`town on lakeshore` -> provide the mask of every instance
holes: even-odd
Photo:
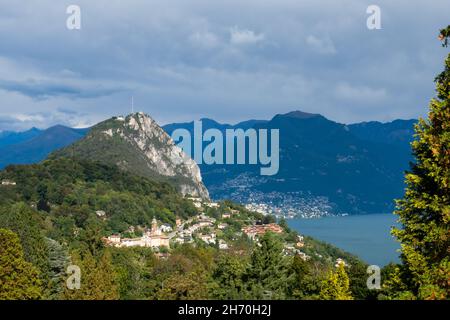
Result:
[[[179,244],[188,243],[194,245],[199,242],[209,245],[214,245],[223,250],[228,250],[230,245],[224,235],[230,224],[237,220],[240,220],[240,211],[235,209],[229,208],[222,203],[212,202],[196,197],[187,197],[199,211],[198,215],[185,220],[177,218],[174,225],[167,223],[163,223],[154,218],[149,228],[145,226],[132,226],[125,232],[129,235],[141,234],[141,236],[127,237],[121,234],[113,234],[103,238],[104,243],[109,246],[120,247],[146,247],[153,248],[159,257],[166,257],[170,254],[168,249]],[[245,226],[240,229],[234,236],[240,236],[245,235],[249,240],[256,241],[267,232],[271,232],[277,234],[282,234],[285,230],[278,224],[273,222],[264,224],[260,221],[245,221]],[[297,254],[301,256],[306,260],[310,257],[299,250],[304,246],[304,236],[298,235],[294,244],[285,244],[285,254]],[[204,213],[205,209],[211,209],[217,213],[219,208],[225,207],[220,214],[215,217],[209,216]],[[96,211],[97,216],[102,217],[106,216],[105,211]]]

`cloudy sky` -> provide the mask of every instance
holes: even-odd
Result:
[[[48,0],[30,1],[0,0],[0,130],[21,130],[33,126],[44,128],[58,123],[78,127],[88,126],[114,115],[126,114],[131,111],[130,100],[134,95],[135,111],[145,111],[162,124],[210,117],[223,122],[235,122],[252,118],[267,119],[276,114],[296,110],[320,113],[333,120],[345,123],[372,120],[388,121],[397,118],[413,118],[426,114],[428,102],[434,93],[433,77],[442,69],[443,60],[449,50],[441,47],[437,38],[439,29],[450,23],[450,0],[385,1],[377,0],[308,1],[304,0],[129,0],[125,1],[111,0]],[[81,30],[68,30],[66,8],[73,3],[81,7]],[[381,9],[381,30],[368,30],[366,7],[376,3]]]

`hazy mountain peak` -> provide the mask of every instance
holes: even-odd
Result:
[[[286,117],[302,119],[306,119],[318,117],[323,117],[319,114],[316,114],[305,112],[298,110],[294,111],[292,111],[285,114],[282,114],[282,116]]]

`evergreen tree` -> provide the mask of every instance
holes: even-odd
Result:
[[[319,298],[323,300],[353,300],[350,290],[350,283],[349,278],[345,270],[345,267],[343,263],[340,263],[335,271],[330,271],[327,278],[323,280]]]
[[[20,243],[19,238],[16,234],[9,230],[4,229],[0,229],[0,300],[17,300],[40,299],[42,296],[41,282],[39,278],[38,270],[30,263],[25,261],[22,247]]]
[[[249,284],[250,298],[261,299],[283,299],[286,295],[288,283],[287,266],[286,261],[283,255],[283,245],[276,235],[271,232],[267,232],[259,241],[256,245],[251,257],[251,262],[244,280]]]
[[[397,202],[397,214],[403,227],[393,229],[393,233],[401,243],[403,267],[402,265],[390,283],[397,283],[397,287],[404,290],[397,294],[397,298],[442,299],[449,299],[450,260],[449,256],[450,246],[449,230],[450,226],[450,53],[446,58],[444,71],[435,78],[437,97],[431,100],[428,119],[420,119],[416,127],[416,140],[411,144],[416,161],[406,175],[407,188],[404,198]],[[447,41],[450,34],[450,25],[441,32],[440,38],[447,46]]]
[[[158,300],[203,300],[209,298],[206,277],[207,274],[205,270],[200,269],[186,274],[177,273],[171,274],[168,278],[163,281],[162,286],[157,292],[155,298]]]
[[[48,253],[50,270],[49,271],[49,278],[47,286],[45,293],[46,298],[51,299],[60,299],[63,292],[66,278],[66,268],[70,261],[70,257],[67,251],[61,244],[56,241],[52,239],[47,238]]]
[[[102,240],[102,233],[103,227],[101,222],[91,213],[86,220],[83,226],[84,227],[80,233],[80,238],[81,242],[85,244],[88,250],[92,255],[96,256],[100,253],[103,252],[104,244]]]
[[[72,290],[66,287],[65,294],[65,298],[73,300],[114,300],[119,299],[117,280],[116,275],[112,267],[112,262],[111,255],[106,249],[99,258],[94,257],[89,251],[83,252],[83,255],[74,254],[73,261],[74,264],[80,267],[81,273],[81,282],[80,289],[76,289]]]
[[[42,234],[38,214],[32,210],[29,206],[24,203],[17,203],[11,206],[6,206],[0,207],[0,228],[11,230],[19,236],[22,248],[23,248],[25,260],[31,263],[39,269],[42,278],[45,280],[49,269],[48,258],[48,251],[47,244],[43,235]]]
[[[245,265],[242,261],[242,257],[227,254],[221,257],[212,275],[213,281],[213,285],[211,289],[213,297],[221,300],[242,299],[244,294],[245,286],[242,278],[245,271]]]
[[[114,270],[117,276],[117,281],[119,288],[119,294],[121,299],[128,300],[133,300],[145,298],[150,292],[146,288],[148,284],[146,277],[149,273],[156,259],[151,248],[133,247],[135,248],[109,248],[111,251]]]
[[[310,298],[314,294],[318,292],[318,287],[314,278],[311,272],[311,265],[309,261],[304,260],[304,258],[299,255],[295,255],[292,259],[290,267],[290,272],[292,275],[291,280],[289,284],[289,296],[290,296],[296,299],[305,299]]]

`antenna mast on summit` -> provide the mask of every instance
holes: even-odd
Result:
[[[131,103],[132,115],[134,112],[134,98],[132,95],[131,99]]]

